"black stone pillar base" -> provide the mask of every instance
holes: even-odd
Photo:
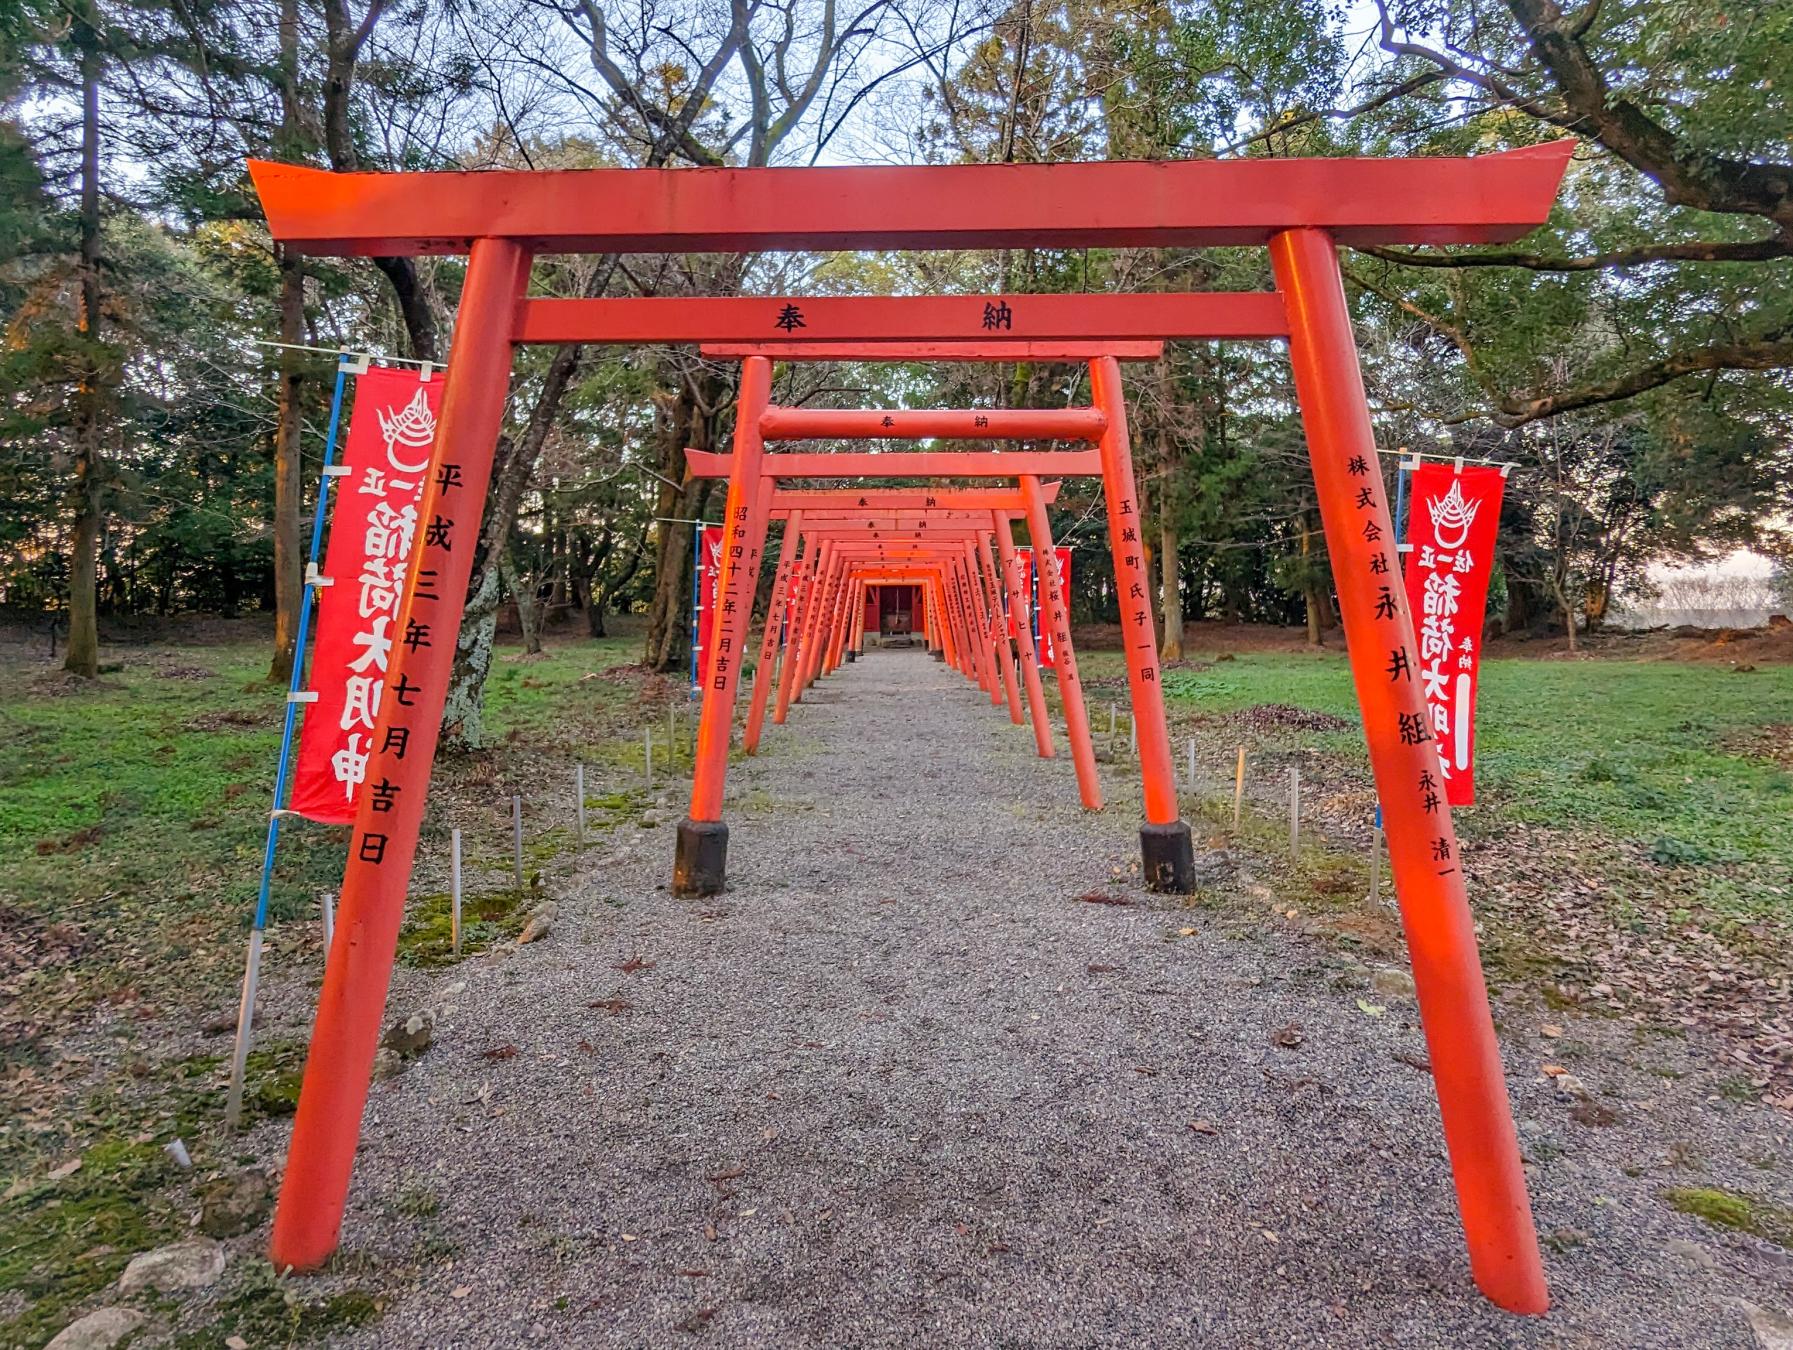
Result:
[[[677,829],[672,893],[676,896],[689,898],[717,895],[725,889],[728,830],[723,822],[703,822],[687,819],[680,822]]]
[[[845,652],[845,662],[852,663],[856,661],[857,655],[855,649],[848,647]]]
[[[930,653],[933,660],[943,662],[945,659],[943,649],[933,649]]]
[[[1144,879],[1148,889],[1158,892],[1186,894],[1194,889],[1194,864],[1191,831],[1185,822],[1179,820],[1168,824],[1145,824],[1140,831]]]

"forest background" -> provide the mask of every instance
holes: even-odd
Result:
[[[274,614],[270,679],[290,674],[302,566],[335,361],[312,346],[445,360],[463,267],[457,258],[304,259],[272,244],[244,169],[251,156],[352,171],[1472,154],[1574,137],[1576,154],[1550,224],[1512,248],[1349,250],[1343,255],[1380,445],[1512,462],[1491,621],[1506,632],[1598,629],[1621,588],[1645,584],[1652,564],[1716,557],[1743,546],[1782,556],[1793,493],[1793,113],[1781,67],[1793,41],[1793,8],[1773,1],[1595,0],[1567,11],[1546,0],[1380,0],[1341,8],[1309,0],[1025,0],[1005,6],[935,0],[664,1],[0,0],[0,607],[65,634],[68,669],[97,674],[101,634],[183,612]],[[452,746],[478,748],[495,625],[507,599],[603,633],[606,613],[645,612],[645,662],[671,672],[687,662],[692,519],[716,516],[715,485],[688,478],[683,449],[728,447],[736,369],[683,348],[565,347],[519,353],[446,719]],[[1177,659],[1185,619],[1306,624],[1314,641],[1334,622],[1325,549],[1284,356],[1263,344],[1175,343],[1157,365],[1132,368],[1129,393],[1166,659]],[[994,252],[542,257],[531,283],[543,295],[856,294],[1268,288],[1262,250],[1027,250]],[[1054,406],[1086,398],[1076,367],[843,365],[781,367],[781,403]],[[1061,541],[1099,543],[1096,487],[1067,485],[1053,526]],[[1113,616],[1099,567],[1077,568],[1076,618]]]

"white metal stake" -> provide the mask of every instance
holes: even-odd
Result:
[[[575,765],[575,783],[577,844],[581,849],[584,845],[586,824],[585,807],[586,796],[584,778],[584,767],[582,763]]]
[[[335,897],[334,893],[326,891],[321,898],[324,948],[326,965],[333,942]]]
[[[250,1046],[250,1033],[255,1005],[263,943],[263,930],[256,929],[251,932],[244,982],[241,995],[229,1086],[225,1111],[226,1130],[234,1131],[240,1123],[247,1058]]]
[[[1137,729],[1136,719],[1130,718],[1130,750],[1136,757],[1138,752]]]
[[[1297,857],[1299,848],[1300,812],[1300,772],[1298,766],[1291,766],[1290,773],[1289,801],[1290,805],[1290,854],[1292,858]]]
[[[460,828],[451,829],[451,945],[453,954],[458,956],[461,948],[462,880],[462,836]]]
[[[1197,770],[1196,759],[1196,746],[1194,738],[1189,738],[1187,745],[1187,773],[1189,789],[1192,796],[1195,792]]]
[[[524,885],[523,838],[520,795],[513,795],[512,806],[514,853],[514,877],[516,887],[520,890]]]

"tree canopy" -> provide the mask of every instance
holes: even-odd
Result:
[[[1299,0],[1029,0],[983,5],[940,0],[631,0],[457,0],[0,1],[0,394],[8,452],[0,467],[0,604],[70,626],[185,610],[281,612],[274,673],[290,648],[302,525],[314,495],[335,348],[442,360],[463,269],[458,259],[306,259],[272,244],[243,168],[249,155],[361,170],[1469,154],[1574,137],[1574,161],[1549,225],[1512,247],[1351,250],[1344,257],[1381,444],[1513,462],[1500,556],[1507,625],[1599,623],[1613,594],[1656,560],[1696,558],[1742,545],[1785,552],[1793,356],[1793,116],[1781,71],[1793,32],[1786,4],[1607,0],[1564,11],[1547,0],[1381,0],[1374,13]],[[713,513],[710,485],[685,475],[683,448],[727,446],[735,371],[687,351],[572,348],[520,356],[451,701],[452,740],[478,745],[480,692],[502,597],[538,594],[598,632],[608,611],[647,611],[646,660],[665,670],[684,665],[691,520]],[[1285,363],[1271,348],[1213,342],[1174,344],[1161,365],[1130,374],[1136,448],[1166,616],[1330,622],[1324,549]],[[979,253],[541,258],[531,284],[556,296],[1267,288],[1258,250],[1027,250]],[[1074,367],[851,366],[782,368],[779,398],[840,403],[1043,405],[1085,395]],[[1073,541],[1096,538],[1089,487],[1066,490],[1058,522]],[[1079,614],[1099,618],[1111,607],[1094,568],[1080,569]]]

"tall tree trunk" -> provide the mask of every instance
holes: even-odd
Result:
[[[1307,642],[1310,647],[1317,648],[1322,645],[1322,615],[1318,593],[1318,583],[1315,576],[1315,565],[1312,559],[1312,530],[1308,512],[1304,510],[1302,514],[1300,542],[1300,551],[1303,562],[1303,594],[1305,605]]]
[[[444,705],[440,746],[463,754],[485,746],[483,723],[483,693],[493,656],[500,585],[498,568],[481,568],[475,572],[475,586],[468,598],[456,648],[452,674]]]
[[[1160,493],[1160,562],[1162,574],[1162,631],[1160,660],[1163,664],[1183,660],[1183,609],[1180,572],[1180,538],[1174,522],[1175,475],[1177,464],[1177,441],[1172,429],[1172,410],[1176,405],[1176,391],[1168,359],[1161,359],[1156,366],[1158,401],[1156,435],[1158,456],[1164,477]]]
[[[355,143],[351,94],[360,53],[382,13],[381,0],[373,0],[361,24],[351,21],[346,0],[323,0],[321,8],[326,34],[323,88],[323,128],[325,149],[331,168],[339,172],[354,172],[362,169]],[[412,257],[374,257],[372,261],[390,283],[415,359],[440,361],[438,325],[428,288]]]
[[[710,481],[690,478],[684,462],[684,448],[711,449],[716,438],[716,419],[708,410],[724,402],[726,387],[719,376],[704,368],[692,373],[676,372],[677,394],[661,402],[656,437],[660,473],[681,486],[663,481],[656,502],[659,523],[656,535],[655,588],[651,601],[644,659],[652,669],[667,672],[683,670],[690,656],[689,613],[694,526],[682,522],[700,518],[712,492]]]
[[[602,638],[607,636],[604,615],[604,603],[601,589],[593,585],[589,577],[580,577],[574,581],[574,590],[585,616],[589,637]]]
[[[1573,655],[1577,650],[1577,637],[1576,608],[1571,599],[1568,590],[1567,580],[1560,568],[1551,575],[1550,589],[1563,621],[1569,652]]]
[[[1184,654],[1183,643],[1184,617],[1179,563],[1180,543],[1177,532],[1170,522],[1170,513],[1164,512],[1162,516],[1160,553],[1163,591],[1163,636],[1160,655],[1161,663],[1181,662]]]
[[[567,388],[580,363],[582,347],[572,345],[561,347],[551,362],[527,424],[519,439],[500,442],[496,457],[444,710],[440,749],[464,754],[483,748],[483,693],[490,666],[500,592],[500,568],[519,507]]]
[[[89,5],[76,21],[72,36],[78,49],[82,96],[81,191],[79,221],[80,310],[77,324],[83,343],[74,430],[74,522],[70,570],[69,633],[64,669],[87,678],[98,678],[97,591],[97,557],[100,509],[98,492],[102,439],[102,373],[99,366],[100,314],[100,137],[99,100],[101,57],[94,10]]]
[[[280,341],[291,346],[281,349],[273,462],[273,590],[275,614],[274,648],[269,674],[270,682],[285,684],[291,679],[302,599],[302,479],[300,443],[302,416],[302,369],[295,346],[305,342],[304,275],[301,257],[276,241],[274,247],[279,276],[278,308]],[[281,0],[278,39],[279,84],[281,103],[281,129],[277,147],[280,158],[296,159],[300,152],[301,129],[298,84],[299,0]]]
[[[302,481],[300,443],[302,416],[302,375],[298,352],[286,348],[281,350],[274,449],[273,563],[275,608],[274,650],[269,673],[270,682],[286,683],[292,675],[302,597]],[[276,243],[276,254],[280,275],[279,308],[281,342],[291,344],[304,342],[303,266],[298,256]]]
[[[542,651],[540,613],[532,584],[518,572],[507,549],[501,565],[502,579],[509,590],[517,609],[519,625],[526,655],[537,655]]]
[[[654,671],[682,670],[690,655],[689,610],[692,581],[694,527],[682,521],[696,518],[707,500],[706,483],[689,479],[680,489],[664,485],[657,497],[658,528],[656,538],[655,578],[643,659]]]

